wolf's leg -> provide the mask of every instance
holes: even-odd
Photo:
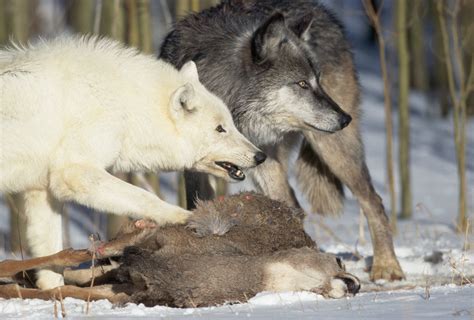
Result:
[[[265,162],[249,171],[254,183],[258,190],[260,192],[275,200],[283,201],[284,202],[291,206],[299,207],[299,205],[293,190],[290,186],[284,164],[277,160],[278,152],[276,149],[270,148],[261,148],[267,154],[267,158]]]
[[[387,217],[380,196],[376,193],[372,184],[369,172],[365,162],[363,147],[356,122],[345,129],[335,134],[323,136],[312,132],[305,133],[308,140],[320,157],[334,174],[345,184],[351,189],[352,193],[356,196],[367,219],[371,235],[374,252],[374,257],[371,274],[371,279],[374,280],[380,279],[397,280],[405,278],[394,252],[392,236]]]
[[[158,224],[173,223],[184,223],[188,217],[190,212],[179,207],[167,203],[163,201],[156,196],[140,188],[127,183],[120,179],[113,176],[103,169],[97,168],[93,166],[81,164],[71,164],[60,168],[56,168],[51,171],[50,176],[50,189],[57,198],[64,201],[74,201],[100,211],[121,215],[126,215],[141,218],[149,218],[155,220]]]
[[[27,226],[26,231],[27,241],[32,254],[35,257],[45,256],[56,253],[62,250],[62,218],[61,214],[62,204],[56,200],[45,190],[32,190],[23,193],[26,222]],[[62,275],[51,270],[39,270],[37,273],[37,280],[36,285],[41,289],[49,289],[64,285],[64,283]]]
[[[185,177],[186,193],[187,209],[191,210],[192,209],[196,208],[196,200],[212,200],[215,196],[215,192],[210,183],[208,174],[203,173],[199,172],[185,171],[184,176]]]
[[[331,171],[327,165],[323,162],[310,144],[305,140],[302,144],[298,158],[295,164],[297,181],[301,191],[306,197],[311,205],[312,211],[316,213],[324,215],[329,214],[338,214],[342,212],[343,208],[343,201],[344,195],[342,183]]]

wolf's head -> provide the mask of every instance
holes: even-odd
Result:
[[[252,80],[252,85],[257,86],[259,90],[255,94],[259,96],[259,101],[263,102],[259,108],[259,113],[263,116],[267,115],[272,127],[278,131],[307,130],[314,130],[331,133],[341,130],[351,122],[351,116],[342,110],[339,106],[326,92],[321,85],[321,78],[325,76],[319,67],[317,54],[311,51],[306,42],[310,40],[310,30],[314,19],[311,14],[302,18],[294,25],[288,26],[282,13],[275,13],[254,32],[250,39],[250,52]]]
[[[179,72],[185,80],[186,84],[178,88],[172,95],[170,102],[170,111],[178,133],[189,148],[188,152],[193,155],[193,164],[191,169],[212,174],[230,180],[244,180],[245,176],[243,170],[263,163],[267,156],[245,138],[236,128],[229,110],[222,100],[210,92],[200,83],[196,66],[194,62],[190,61],[183,66]]]

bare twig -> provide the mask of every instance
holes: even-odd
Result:
[[[58,290],[59,297],[61,309],[61,313],[63,319],[64,318],[66,317],[66,312],[64,303],[62,294],[61,287],[59,287]]]
[[[95,244],[95,240],[93,235],[92,234],[89,238],[91,242],[92,260],[91,268],[92,278],[90,285],[91,290],[94,285],[95,275],[94,271],[95,267],[96,251]],[[86,307],[86,315],[89,314],[91,292],[89,292],[89,294],[87,298]]]
[[[362,0],[367,15],[376,32],[379,46],[380,63],[384,86],[384,108],[385,116],[386,138],[386,166],[389,191],[390,197],[391,218],[392,230],[396,229],[396,218],[397,213],[396,209],[395,186],[393,168],[393,140],[392,117],[391,95],[389,79],[385,53],[385,43],[379,17],[379,11],[376,12],[370,0]],[[381,3],[379,10],[382,6]]]
[[[458,231],[464,233],[467,223],[467,209],[466,200],[467,188],[465,168],[465,152],[466,136],[465,132],[466,112],[466,101],[467,97],[466,90],[467,85],[465,79],[462,55],[461,54],[461,48],[458,37],[459,32],[456,21],[459,10],[459,1],[456,1],[453,11],[449,12],[452,20],[451,30],[454,49],[454,54],[459,71],[459,90],[460,94],[458,98],[457,93],[454,68],[453,63],[449,57],[451,57],[449,36],[445,16],[444,17],[445,10],[443,1],[438,1],[436,4],[440,26],[443,48],[446,59],[445,64],[447,71],[449,93],[453,104],[454,114],[454,134],[459,182],[459,203],[458,224],[457,222]]]
[[[57,303],[56,296],[57,295],[53,294],[53,314],[55,319],[59,318],[58,317],[58,312]]]

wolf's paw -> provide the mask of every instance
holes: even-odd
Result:
[[[191,216],[192,215],[191,211],[184,210],[184,209],[179,208],[176,210],[174,210],[170,212],[166,212],[166,214],[159,213],[155,215],[150,217],[153,221],[155,221],[158,225],[171,224],[182,224],[186,223]]]
[[[37,271],[37,279],[36,284],[38,288],[42,290],[46,290],[58,287],[64,285],[64,280],[62,275],[58,273],[54,272],[50,270],[41,270]]]
[[[376,262],[372,265],[370,277],[371,281],[375,281],[381,279],[390,281],[401,280],[405,279],[405,276],[396,258],[391,260],[386,260],[381,263]]]
[[[183,210],[185,209],[181,210],[172,215],[167,221],[168,223],[177,224],[182,224],[186,223],[191,216],[192,216],[192,212],[187,210]]]

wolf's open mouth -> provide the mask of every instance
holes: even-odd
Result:
[[[226,170],[231,178],[236,180],[240,180],[240,181],[245,179],[245,175],[243,171],[237,166],[236,165],[229,162],[219,161],[214,162],[219,166]]]

